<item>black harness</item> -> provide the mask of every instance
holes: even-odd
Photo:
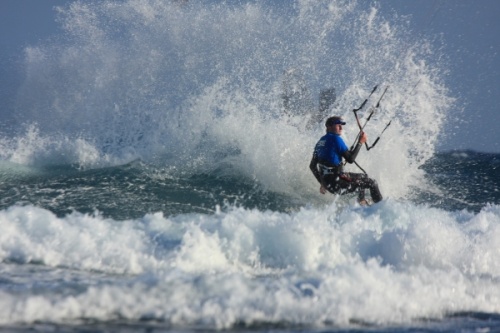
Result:
[[[320,162],[316,165],[318,165],[319,171],[322,177],[329,175],[340,176],[343,172],[343,166],[342,164],[337,166],[331,164],[327,162]]]

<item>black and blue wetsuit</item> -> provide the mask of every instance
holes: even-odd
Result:
[[[358,200],[361,201],[365,199],[365,189],[369,189],[373,201],[377,202],[383,199],[379,190],[377,182],[373,179],[369,178],[366,174],[346,172],[343,171],[343,158],[349,163],[353,163],[357,156],[362,145],[359,143],[351,150],[349,150],[342,138],[338,135],[328,131],[316,144],[310,166],[312,172],[318,181],[330,192],[336,194],[343,194],[358,191]]]

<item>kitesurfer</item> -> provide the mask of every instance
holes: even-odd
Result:
[[[373,202],[378,202],[382,200],[382,196],[375,180],[362,173],[343,172],[343,158],[349,163],[354,162],[363,144],[367,141],[367,134],[361,131],[357,144],[350,151],[341,137],[343,128],[342,126],[346,124],[341,117],[335,116],[328,118],[325,123],[327,133],[316,144],[310,166],[312,172],[321,185],[320,191],[323,195],[328,191],[335,194],[341,194],[352,193],[358,190],[358,202],[362,205],[368,204],[365,198],[365,190],[369,189]]]

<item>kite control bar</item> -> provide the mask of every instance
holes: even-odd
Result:
[[[373,88],[373,89],[367,98],[363,102],[359,108],[353,110],[360,132],[358,134],[354,143],[351,148],[352,149],[356,143],[363,131],[368,122],[371,118],[375,111],[380,107],[380,103],[382,99],[385,95],[389,87],[389,85],[385,88],[376,105],[370,109],[371,111],[363,126],[361,123],[359,118],[357,114],[358,111],[362,110],[372,95],[377,89],[378,85]],[[385,131],[391,123],[391,120],[389,122],[374,142],[370,147],[366,141],[365,146],[367,150],[372,149],[378,142],[381,136]]]

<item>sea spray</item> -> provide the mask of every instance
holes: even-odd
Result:
[[[372,141],[390,119],[392,123],[383,140],[373,152],[360,154],[359,161],[381,185],[383,193],[397,198],[407,195],[410,187],[419,183],[423,177],[419,167],[432,156],[451,100],[442,78],[445,66],[426,40],[411,40],[403,23],[390,21],[383,17],[376,6],[366,6],[355,2],[333,1],[323,3],[300,1],[290,5],[273,5],[261,3],[213,4],[164,2],[143,0],[122,2],[108,1],[74,2],[56,9],[63,34],[25,49],[25,80],[19,91],[16,118],[20,124],[32,124],[40,139],[56,143],[23,150],[25,158],[18,158],[20,148],[14,144],[26,135],[25,126],[20,125],[16,140],[3,139],[2,157],[16,163],[45,165],[68,163],[90,168],[121,164],[137,159],[153,164],[175,166],[193,174],[226,166],[274,191],[312,193],[311,178],[306,167],[314,142],[324,130],[321,118],[308,129],[302,125],[317,112],[317,96],[321,89],[334,87],[338,98],[328,113],[341,115],[352,125],[346,132],[346,141],[352,141],[357,133],[351,112],[376,84],[391,85],[380,109],[366,130]],[[282,101],[284,73],[292,69],[303,74],[303,87],[309,91],[311,109],[296,123],[284,119]],[[395,174],[402,182],[391,182]],[[37,159],[29,154],[47,156]]]

